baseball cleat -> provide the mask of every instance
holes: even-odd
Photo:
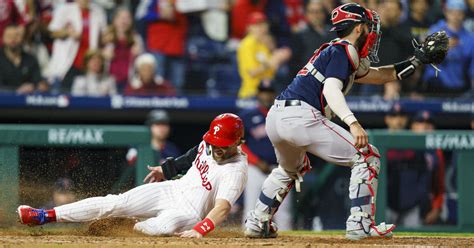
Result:
[[[19,218],[20,223],[23,224],[31,226],[42,225],[48,222],[47,218],[47,214],[45,210],[43,209],[36,209],[26,205],[22,205],[17,208],[17,211]]]
[[[254,211],[253,211],[249,213],[247,218],[245,222],[245,229],[244,233],[245,237],[252,238],[275,238],[279,235],[277,233],[278,229],[275,223],[272,222],[270,218],[272,216],[265,216],[265,218],[261,219],[259,219],[256,215]]]
[[[365,230],[361,229],[346,231],[346,238],[352,240],[360,240],[366,238],[372,237],[391,238],[393,235],[392,231],[396,226],[392,224],[385,224],[384,222],[376,226],[371,226],[370,229],[369,233],[366,233]]]

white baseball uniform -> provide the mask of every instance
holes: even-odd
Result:
[[[232,205],[242,193],[247,181],[247,157],[240,149],[237,155],[225,161],[218,163],[213,159],[209,146],[203,140],[199,145],[197,155],[193,162],[191,167],[183,177],[177,180],[167,181],[142,185],[118,195],[108,195],[104,197],[95,197],[86,199],[73,203],[61,206],[55,208],[57,222],[83,222],[108,217],[130,217],[149,218],[136,224],[134,229],[150,235],[168,235],[191,228],[208,214],[214,206],[216,199],[225,199]]]

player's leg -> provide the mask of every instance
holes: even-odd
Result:
[[[172,235],[176,232],[179,232],[193,228],[196,223],[200,221],[200,218],[191,213],[177,209],[168,209],[160,212],[157,217],[150,218],[144,221],[139,222],[134,225],[134,230],[144,233],[148,235],[159,235],[168,236]]]
[[[167,198],[172,198],[171,187],[168,183],[156,183],[152,184],[146,184],[132,189],[122,194],[116,195],[108,195],[104,197],[98,197],[88,198],[77,202],[56,207],[50,210],[36,209],[26,206],[20,206],[18,209],[20,220],[23,224],[31,224],[36,225],[54,221],[63,222],[82,222],[109,217],[149,217],[156,216],[159,209],[167,207],[168,202],[173,202]]]
[[[276,226],[272,224],[271,220],[286,196],[295,183],[295,179],[300,179],[304,169],[309,167],[309,161],[305,155],[305,151],[304,147],[297,146],[282,138],[281,129],[284,129],[285,134],[291,135],[292,134],[296,136],[301,125],[297,124],[295,125],[284,120],[289,120],[293,114],[297,118],[301,115],[296,111],[291,111],[285,112],[278,109],[274,106],[270,111],[267,117],[266,126],[267,133],[275,149],[276,156],[279,163],[279,167],[273,170],[264,182],[254,210],[247,214],[246,222],[245,235],[249,237],[276,237]]]
[[[359,239],[371,236],[391,236],[391,232],[395,226],[382,224],[378,226],[375,225],[375,208],[378,180],[378,174],[380,170],[380,163],[378,150],[372,145],[358,150],[354,148],[352,135],[346,130],[322,116],[318,111],[314,116],[320,124],[311,127],[307,134],[316,142],[308,147],[308,151],[326,160],[326,161],[340,165],[351,166],[351,174],[349,190],[349,196],[352,202],[351,213],[346,223],[346,237],[350,239]]]
[[[277,212],[274,214],[274,218],[273,219],[277,226],[278,226],[278,230],[285,231],[294,229],[293,228],[292,222],[293,224],[292,206],[294,194],[294,191],[289,191],[284,200],[279,207]]]
[[[245,225],[246,215],[254,208],[261,192],[263,182],[264,182],[267,177],[267,175],[260,170],[255,166],[249,165],[248,170],[248,178],[244,193],[244,210],[243,221]],[[284,201],[283,201],[278,210],[275,214],[274,219],[276,224],[278,224],[278,230],[290,230],[291,228],[292,217],[291,214],[291,200],[289,199]],[[292,195],[291,191],[286,198],[290,198]]]

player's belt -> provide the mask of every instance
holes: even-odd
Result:
[[[285,107],[292,106],[301,106],[301,101],[299,100],[285,100]]]
[[[309,62],[309,63],[306,64],[305,67],[309,72],[311,74],[316,78],[319,82],[324,83],[325,79],[326,79],[324,75],[318,71],[316,69],[313,64]]]

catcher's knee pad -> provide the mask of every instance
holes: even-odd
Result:
[[[347,221],[347,226],[348,230],[351,230],[363,228],[365,232],[369,232],[370,226],[374,224],[376,198],[378,182],[378,176],[380,169],[380,155],[376,147],[369,144],[366,148],[361,149],[360,152],[355,155],[352,161],[353,163],[351,171],[351,174],[349,190],[349,196],[351,200],[351,214]]]

